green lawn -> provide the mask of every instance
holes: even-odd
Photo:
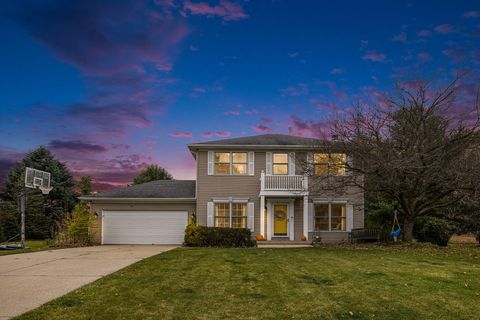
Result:
[[[26,249],[8,250],[0,250],[0,256],[12,254],[22,253],[29,252],[33,252],[38,251],[45,250],[49,248],[45,240],[29,240],[31,241],[26,241],[26,246],[30,248]]]
[[[149,258],[64,296],[20,317],[22,319],[374,319],[480,319],[480,248],[470,244],[466,245],[455,245],[447,249],[432,247],[409,248],[372,246],[275,249],[195,249],[181,248]]]

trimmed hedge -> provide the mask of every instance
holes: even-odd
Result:
[[[421,242],[427,242],[435,244],[441,246],[447,246],[449,241],[455,230],[454,226],[447,221],[443,219],[432,217],[422,217],[417,219],[414,228],[414,235],[415,239]]]
[[[185,229],[184,245],[192,247],[252,247],[256,246],[256,241],[251,239],[251,230],[243,228],[241,229],[228,228],[210,227],[198,226],[191,224]]]

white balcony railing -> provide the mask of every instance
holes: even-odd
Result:
[[[304,191],[308,190],[308,177],[299,175],[266,175],[262,170],[261,177],[261,191]]]

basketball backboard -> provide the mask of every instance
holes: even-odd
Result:
[[[28,167],[26,167],[25,178],[25,187],[30,188],[39,189],[43,192],[48,190],[49,192],[51,189],[50,184],[50,180],[51,174],[48,172],[43,171]]]

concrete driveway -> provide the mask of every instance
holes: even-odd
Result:
[[[177,247],[171,246],[147,245],[143,246],[123,245],[106,245],[102,246],[64,249],[0,256],[0,319],[7,319],[21,314],[84,285],[138,261]]]

